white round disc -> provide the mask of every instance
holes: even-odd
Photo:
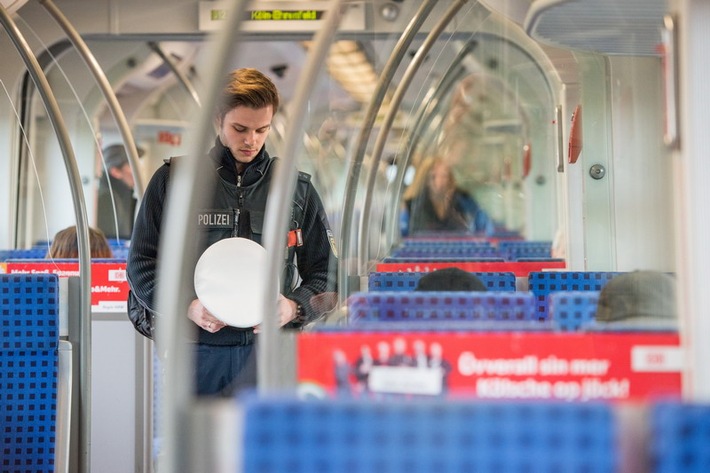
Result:
[[[207,310],[218,319],[231,326],[243,328],[252,327],[261,323],[263,310],[262,289],[264,275],[267,265],[266,250],[256,242],[243,238],[227,238],[214,243],[201,255],[195,268],[194,281],[195,290],[198,298]]]

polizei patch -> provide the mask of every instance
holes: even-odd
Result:
[[[199,227],[216,228],[231,228],[233,221],[233,215],[231,211],[227,210],[221,211],[202,211],[197,214],[197,223]]]

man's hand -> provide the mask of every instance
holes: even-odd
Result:
[[[197,298],[189,305],[187,316],[191,320],[202,329],[211,333],[216,333],[227,325],[215,318],[202,304]]]
[[[295,319],[297,314],[297,303],[290,299],[284,297],[284,296],[280,294],[277,303],[277,311],[279,319],[279,326],[281,327],[285,325]],[[260,324],[254,327],[254,333],[260,333]]]
[[[278,311],[280,326],[283,326],[295,319],[297,314],[297,303],[290,299],[284,297],[283,295],[279,294],[278,305]]]

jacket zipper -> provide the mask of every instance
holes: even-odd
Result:
[[[240,216],[241,208],[243,201],[243,196],[241,192],[241,186],[242,176],[238,174],[237,176],[238,200],[238,204],[236,209],[233,209],[234,217],[233,221],[234,221],[232,233],[232,237],[238,237],[239,220]]]

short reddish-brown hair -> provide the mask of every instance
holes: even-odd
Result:
[[[273,113],[276,114],[279,106],[279,96],[277,88],[269,78],[258,70],[253,68],[241,68],[233,71],[226,76],[216,112],[217,117],[221,119],[230,111],[236,107],[243,106],[255,109],[265,108],[271,104]]]

